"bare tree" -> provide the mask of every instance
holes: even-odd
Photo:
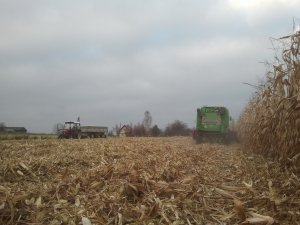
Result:
[[[158,127],[157,125],[154,125],[151,130],[152,136],[156,137],[160,136],[162,132]]]
[[[165,130],[165,135],[168,136],[187,136],[189,135],[191,131],[185,123],[181,121],[177,120],[167,126]]]
[[[149,132],[151,128],[152,121],[152,117],[149,111],[147,109],[144,114],[145,115],[144,118],[142,125],[143,125],[147,133],[149,133]]]
[[[132,127],[132,132],[133,136],[141,137],[146,136],[147,136],[147,132],[146,129],[143,124],[138,123],[137,125],[134,125],[133,129]]]

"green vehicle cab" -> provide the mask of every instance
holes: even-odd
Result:
[[[193,133],[193,137],[198,143],[202,142],[206,140],[211,140],[218,141],[228,144],[232,139],[232,133],[229,129],[229,124],[231,119],[229,115],[229,112],[227,108],[222,106],[205,106],[197,109],[196,127]]]

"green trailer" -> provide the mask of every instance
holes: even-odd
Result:
[[[229,112],[227,108],[222,106],[203,106],[205,107],[198,108],[197,111],[196,127],[193,132],[193,138],[199,143],[207,140],[211,140],[219,142],[227,143],[231,142],[233,138],[233,134],[229,128],[229,124],[231,119],[229,115]]]

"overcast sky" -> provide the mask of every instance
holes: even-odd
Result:
[[[82,125],[105,125],[111,127],[117,124],[137,123],[142,122],[145,110],[149,110],[153,118],[153,123],[162,128],[175,120],[181,120],[193,128],[196,115],[196,108],[205,105],[222,105],[227,107],[236,120],[254,91],[252,87],[242,84],[243,81],[254,84],[265,74],[265,67],[259,61],[272,60],[273,54],[269,38],[290,34],[293,30],[293,17],[300,17],[300,0],[294,0],[123,0],[25,0],[0,0],[0,122],[5,122],[6,126],[24,126],[31,132],[51,132],[55,123],[73,120],[80,116]]]

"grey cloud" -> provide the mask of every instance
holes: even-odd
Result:
[[[0,29],[1,33],[0,40],[0,121],[12,126],[25,126],[32,132],[50,132],[54,123],[75,119],[80,115],[83,123],[112,126],[118,123],[142,122],[144,110],[150,110],[155,123],[162,127],[176,119],[180,119],[193,127],[196,108],[202,105],[227,105],[236,119],[254,90],[242,84],[242,82],[257,83],[257,77],[264,73],[265,68],[257,62],[272,57],[268,36],[285,34],[291,22],[292,14],[299,13],[299,7],[295,10],[295,5],[287,5],[281,13],[276,12],[277,6],[272,6],[273,11],[269,11],[264,8],[257,17],[251,8],[237,8],[232,6],[232,1],[170,1],[78,1],[42,1],[32,0],[24,2],[14,1],[0,1]]]

